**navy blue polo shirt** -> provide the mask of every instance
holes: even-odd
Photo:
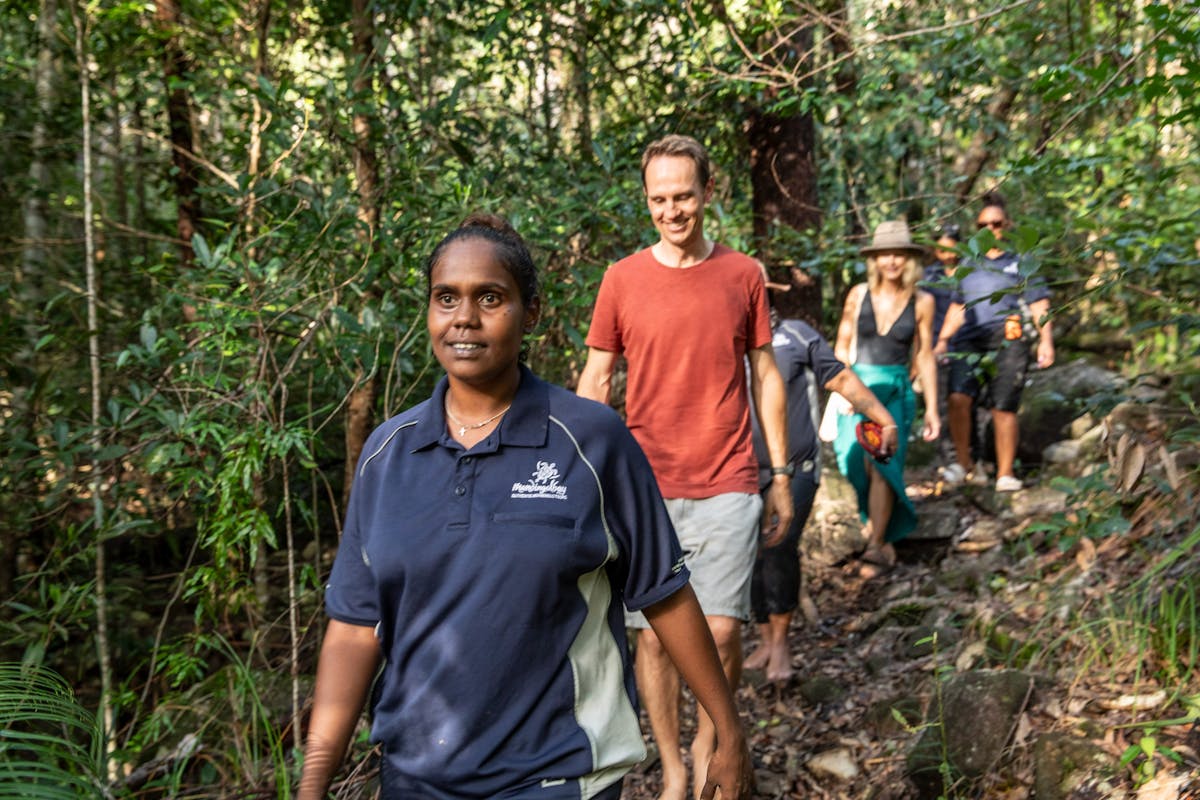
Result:
[[[1020,300],[1031,303],[1050,297],[1044,279],[1039,276],[1026,276],[1023,272],[1017,255],[1006,252],[994,259],[986,257],[979,261],[965,262],[956,273],[957,287],[951,298],[952,302],[965,304],[965,316],[963,324],[952,340],[952,345],[957,345],[989,340],[994,332],[1001,328],[1007,316],[1021,313]]]
[[[634,678],[626,642],[622,606],[642,610],[681,589],[690,577],[647,459],[614,410],[544,382],[523,367],[518,392],[496,431],[468,451],[448,435],[444,414],[445,377],[428,400],[381,425],[369,438],[358,466],[344,532],[326,592],[327,614],[345,623],[377,627],[386,664],[371,737],[382,744],[389,789],[399,797],[587,798],[616,781],[643,757]]]
[[[788,319],[779,323],[773,332],[772,347],[777,365],[785,384],[788,433],[788,461],[800,471],[806,462],[811,463],[816,480],[820,445],[817,436],[820,419],[820,390],[845,369],[826,340],[811,326],[800,320]],[[770,458],[755,411],[752,416],[754,444],[760,470],[760,488],[770,483]]]

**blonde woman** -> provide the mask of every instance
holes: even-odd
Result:
[[[856,374],[887,408],[899,426],[897,449],[885,463],[871,457],[858,443],[854,430],[862,415],[849,415],[841,418],[834,446],[839,468],[855,488],[861,517],[867,525],[868,544],[862,555],[862,575],[869,578],[886,573],[895,563],[896,555],[892,543],[906,536],[916,527],[915,509],[906,495],[903,473],[908,434],[915,416],[915,399],[910,374],[915,374],[924,388],[925,418],[922,436],[927,442],[937,438],[940,431],[937,397],[936,364],[933,355],[932,329],[935,305],[933,296],[916,285],[921,276],[923,248],[913,242],[906,222],[898,220],[881,223],[875,230],[871,244],[859,250],[867,260],[868,282],[854,286],[847,297],[838,330],[835,353],[842,362],[852,364]]]

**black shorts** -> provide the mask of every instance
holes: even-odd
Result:
[[[1031,358],[1029,343],[1023,339],[1006,340],[1002,329],[985,336],[956,344],[951,357],[949,381],[949,392],[965,394],[977,399],[982,405],[996,410],[1014,412],[1018,409]]]
[[[801,581],[799,555],[799,546],[802,532],[812,508],[817,486],[813,471],[798,471],[792,479],[791,484],[794,506],[794,517],[791,527],[783,540],[774,547],[760,549],[754,565],[751,586],[751,604],[754,621],[758,623],[767,623],[771,614],[789,614],[797,608]]]

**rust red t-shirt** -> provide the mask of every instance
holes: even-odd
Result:
[[[663,496],[670,498],[704,498],[730,492],[757,493],[757,466],[752,447],[748,395],[743,358],[749,351],[771,343],[771,325],[761,269],[754,259],[718,244],[706,261],[682,270],[661,265],[648,247],[612,265],[604,274],[587,339],[588,346],[625,355],[629,367],[626,394],[627,425],[649,458]]]

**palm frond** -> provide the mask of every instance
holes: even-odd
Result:
[[[74,800],[103,797],[100,733],[95,717],[77,701],[71,689],[61,677],[47,668],[13,663],[0,663],[0,797]]]

